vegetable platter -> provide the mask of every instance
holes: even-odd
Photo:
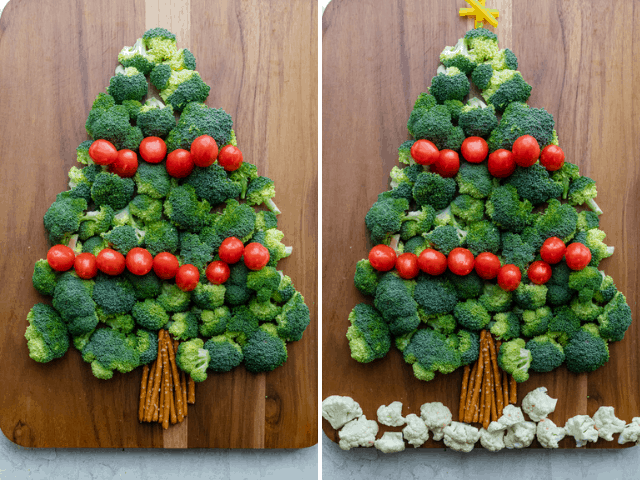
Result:
[[[7,275],[0,288],[2,328],[0,382],[0,427],[7,438],[24,447],[297,448],[312,446],[317,440],[317,297],[317,209],[316,34],[317,14],[315,4],[299,1],[242,5],[232,2],[179,1],[161,9],[158,2],[37,2],[29,0],[9,3],[0,20],[0,46],[3,130],[0,136],[0,152],[5,178],[0,210],[2,266]],[[155,424],[139,423],[138,414],[142,367],[108,380],[98,380],[73,346],[63,358],[40,364],[30,359],[25,338],[26,314],[34,303],[50,301],[32,288],[31,281],[35,261],[46,256],[49,245],[41,219],[58,193],[68,189],[67,173],[76,163],[76,147],[88,138],[84,124],[96,94],[104,91],[114,73],[119,51],[153,27],[163,27],[176,34],[178,48],[188,48],[198,60],[197,70],[205,83],[212,86],[206,105],[226,110],[234,119],[234,131],[245,160],[257,165],[259,174],[270,177],[277,186],[278,224],[294,254],[277,266],[288,273],[310,308],[312,320],[302,340],[289,344],[286,365],[269,373],[252,374],[241,365],[228,373],[214,374],[196,386],[197,398],[184,421],[166,430]]]
[[[346,334],[349,312],[357,303],[372,301],[358,292],[352,281],[357,261],[367,257],[372,245],[364,219],[379,194],[389,189],[389,173],[398,163],[398,147],[409,138],[406,125],[416,98],[430,86],[439,64],[439,55],[446,46],[452,46],[474,26],[474,20],[458,18],[458,9],[467,6],[464,2],[435,1],[431,2],[406,1],[382,4],[367,1],[357,3],[335,0],[326,9],[323,22],[323,396],[346,395],[358,402],[367,418],[375,419],[378,406],[398,401],[404,403],[402,414],[419,413],[421,404],[440,401],[452,411],[456,422],[461,392],[462,369],[426,382],[418,380],[395,347],[384,358],[363,364],[352,359]],[[553,115],[559,140],[568,161],[578,164],[581,174],[594,178],[598,187],[598,204],[604,212],[600,217],[600,228],[607,233],[606,245],[615,246],[615,254],[598,266],[614,278],[618,289],[625,293],[634,318],[638,319],[638,244],[638,193],[637,140],[640,124],[633,112],[638,103],[632,87],[640,65],[630,44],[634,34],[633,2],[623,2],[602,9],[577,2],[543,1],[536,5],[535,17],[549,19],[542,24],[534,21],[525,1],[486,1],[486,7],[500,11],[497,33],[500,47],[512,49],[518,59],[518,69],[533,88],[527,105],[545,109]],[[610,343],[610,361],[593,373],[572,374],[563,366],[549,373],[532,373],[527,381],[518,385],[518,403],[531,390],[544,385],[559,403],[550,418],[559,426],[578,414],[593,415],[601,405],[613,406],[618,417],[628,422],[640,413],[638,354],[640,327],[633,321],[623,341]],[[602,441],[587,448],[621,448],[628,445]],[[323,429],[334,442],[338,440],[337,432],[324,420]],[[559,447],[575,448],[575,441],[566,437]],[[441,448],[443,444],[429,440],[424,447]],[[601,29],[588,27],[597,18]]]

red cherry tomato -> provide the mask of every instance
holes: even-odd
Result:
[[[139,146],[139,152],[142,158],[149,163],[160,163],[165,158],[167,150],[165,142],[159,137],[151,136],[153,137],[147,137],[143,139]]]
[[[565,158],[564,152],[559,146],[555,145],[547,145],[542,151],[540,157],[540,163],[549,171],[555,171],[559,169],[563,166]]]
[[[489,155],[487,167],[491,175],[497,178],[505,178],[509,176],[514,172],[516,165],[511,151],[504,149],[499,149]]]
[[[89,155],[93,161],[95,163],[99,165],[109,165],[116,161],[118,155],[118,151],[112,143],[103,139],[98,139],[93,142],[89,148]]]
[[[244,253],[244,246],[241,240],[235,237],[227,237],[222,243],[219,248],[218,253],[220,259],[228,264],[233,264],[238,262],[242,257]]]
[[[207,267],[206,272],[206,276],[209,281],[210,282],[217,285],[223,284],[229,278],[230,274],[230,269],[227,263],[223,261],[212,261]]]
[[[232,145],[225,145],[220,151],[218,157],[218,163],[227,171],[235,171],[242,165],[243,161],[243,156],[241,151],[236,147]]]
[[[585,268],[590,262],[592,256],[590,250],[584,245],[580,243],[574,242],[567,246],[565,254],[565,258],[566,262],[570,269],[575,270],[581,270]]]
[[[535,164],[540,155],[540,148],[536,139],[530,135],[524,135],[516,139],[512,147],[513,158],[516,164],[522,167],[528,167]]]
[[[169,175],[175,178],[185,178],[191,173],[194,167],[194,163],[190,152],[183,149],[177,149],[168,154],[166,162],[166,170]]]
[[[120,253],[112,249],[107,248],[100,251],[96,259],[98,269],[104,273],[112,276],[121,274],[125,268],[125,257]]]
[[[469,162],[474,163],[480,163],[487,157],[488,151],[488,144],[482,137],[473,136],[465,139],[462,144],[461,149],[462,156]]]
[[[186,264],[179,267],[178,271],[175,278],[176,284],[181,290],[186,292],[194,290],[199,282],[200,274],[197,268],[193,265],[189,264]]]
[[[399,276],[404,279],[410,279],[414,278],[418,275],[419,271],[418,262],[418,258],[415,254],[408,252],[402,254],[397,258],[395,267],[398,272]]]
[[[155,274],[160,278],[164,280],[170,279],[176,276],[179,268],[179,262],[175,255],[168,252],[161,252],[156,255],[153,260],[153,269]]]
[[[126,178],[135,176],[138,166],[138,161],[137,154],[133,151],[128,149],[118,150],[118,155],[116,161],[109,166],[109,171],[116,174],[121,177]]]
[[[201,167],[207,167],[214,163],[218,155],[218,146],[215,139],[208,135],[201,135],[192,142],[190,147],[190,151],[195,165]]]
[[[47,256],[47,260],[52,269],[59,271],[66,271],[74,266],[75,254],[72,249],[65,245],[59,244],[51,247],[48,251]]]
[[[461,276],[468,275],[474,268],[474,264],[475,260],[473,254],[468,249],[457,247],[450,252],[447,259],[448,268],[453,273]]]
[[[244,262],[248,269],[256,271],[261,270],[269,261],[270,255],[266,247],[257,242],[253,242],[245,246],[244,251]]]
[[[428,274],[434,276],[442,274],[447,268],[447,257],[442,253],[430,248],[422,251],[418,259],[418,265],[419,269]]]
[[[560,238],[556,237],[548,237],[544,242],[541,248],[540,253],[542,259],[549,264],[555,264],[561,261],[564,256],[566,252],[566,247],[564,242]]]
[[[128,252],[125,259],[127,269],[135,275],[145,275],[150,272],[153,266],[153,257],[145,248],[135,247]]]
[[[521,273],[520,269],[516,266],[512,264],[507,264],[500,268],[497,277],[497,283],[503,290],[508,291],[512,291],[516,289],[520,283],[521,279]]]
[[[380,244],[373,247],[370,251],[368,257],[370,263],[373,268],[379,271],[389,271],[395,267],[397,258],[396,257],[396,252],[390,247],[384,244]]]
[[[492,253],[488,252],[481,252],[475,259],[475,269],[477,274],[482,278],[486,280],[495,278],[497,276],[501,266],[500,261],[498,257]]]
[[[91,279],[97,275],[97,265],[96,258],[92,253],[86,252],[78,255],[75,259],[74,265],[74,269],[76,273],[80,278],[85,279]]]
[[[530,266],[527,272],[527,275],[531,282],[535,284],[540,285],[547,283],[551,277],[552,270],[549,264],[543,261],[534,261]]]
[[[437,162],[439,155],[439,151],[433,142],[425,139],[420,139],[413,144],[410,151],[411,155],[415,162],[421,165],[431,165]]]
[[[453,150],[445,149],[440,151],[439,157],[436,165],[437,173],[443,177],[447,178],[454,177],[458,173],[460,166],[460,162],[459,158],[458,153]]]

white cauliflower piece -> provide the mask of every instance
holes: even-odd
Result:
[[[492,432],[483,428],[480,431],[480,441],[482,446],[486,449],[490,451],[498,451],[505,448],[504,439],[505,435],[504,429],[496,430]],[[491,423],[497,423],[496,421]]]
[[[404,419],[401,414],[402,408],[402,403],[398,401],[394,401],[388,406],[383,405],[378,408],[377,412],[378,422],[381,424],[389,426],[400,426],[406,423]]]
[[[344,425],[342,429],[338,432],[340,440],[338,445],[344,450],[350,450],[351,448],[360,446],[365,447],[372,447],[375,442],[375,438],[379,429],[377,422],[373,420],[367,420],[365,414],[351,421]]]
[[[375,447],[384,453],[391,453],[400,452],[405,450],[405,445],[403,440],[403,436],[401,432],[385,432],[381,438],[375,441]]]
[[[631,423],[625,426],[618,439],[619,444],[622,444],[630,442],[639,442],[640,438],[640,417],[634,417]]]
[[[328,420],[332,427],[337,430],[344,426],[348,422],[359,417],[363,414],[362,410],[358,403],[351,398],[346,396],[333,395],[326,398],[322,403],[322,417]]]
[[[596,412],[593,417],[599,437],[609,441],[613,441],[613,434],[622,432],[625,427],[625,422],[622,420],[617,418],[614,413],[614,407],[610,406],[601,406]]]
[[[576,446],[579,448],[583,446],[588,442],[596,442],[598,438],[598,432],[595,426],[595,421],[587,415],[577,415],[566,421],[565,428],[566,435],[573,436],[576,441]]]
[[[523,421],[507,428],[507,432],[504,438],[505,447],[509,449],[519,449],[529,447],[536,435],[536,423],[528,421]]]
[[[433,432],[433,439],[437,441],[442,440],[444,435],[443,431],[446,426],[451,425],[452,421],[452,415],[450,410],[440,402],[434,402],[430,403],[426,403],[421,406],[421,417],[424,421],[429,429]]]
[[[517,407],[511,404],[510,404],[503,408],[503,415],[497,421],[506,428],[511,426],[525,421],[524,416],[520,407]]]
[[[402,431],[403,434],[408,443],[416,448],[420,446],[429,439],[429,432],[426,424],[420,417],[415,414],[410,414],[405,418],[407,425]]]
[[[458,451],[469,452],[473,449],[475,444],[480,438],[480,434],[479,429],[468,424],[457,422],[451,422],[451,424],[443,428],[444,440],[444,444],[448,447]]]
[[[536,433],[538,441],[543,448],[559,448],[558,442],[560,442],[565,436],[565,429],[557,426],[554,422],[547,418],[543,418],[538,424]]]
[[[492,421],[489,425],[487,429],[488,433],[495,433],[499,431],[505,431],[507,427],[504,425],[496,421]]]
[[[546,387],[538,387],[525,396],[522,402],[522,409],[529,417],[533,422],[538,422],[544,418],[550,413],[554,411],[557,403],[557,399],[553,399],[546,394],[547,390]]]

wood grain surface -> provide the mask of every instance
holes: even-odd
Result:
[[[143,447],[302,448],[317,442],[317,2],[301,0],[263,1],[204,0],[60,1],[11,0],[0,18],[0,157],[4,185],[0,193],[0,267],[6,276],[0,286],[0,428],[11,441],[27,447]],[[289,361],[270,374],[249,374],[242,366],[227,374],[211,374],[206,382],[197,385],[196,405],[190,406],[187,422],[164,433],[159,425],[138,424],[137,411],[141,369],[105,382],[94,378],[90,368],[72,348],[63,359],[40,365],[29,358],[24,336],[27,313],[34,303],[45,300],[31,285],[32,265],[47,254],[48,245],[41,219],[57,193],[67,189],[67,172],[75,163],[76,145],[87,139],[84,124],[94,98],[110,82],[121,47],[133,44],[148,27],[163,26],[177,33],[178,47],[189,47],[197,59],[197,71],[212,88],[206,104],[224,109],[232,115],[239,145],[247,161],[257,164],[259,173],[273,178],[277,191],[275,200],[282,211],[278,226],[285,234],[285,244],[293,246],[293,255],[279,264],[306,298],[312,320],[302,340],[288,345]]]
[[[380,192],[388,189],[389,172],[397,162],[397,147],[409,137],[405,126],[416,97],[430,86],[444,45],[452,45],[473,26],[473,20],[458,17],[458,8],[467,6],[464,1],[437,0],[426,2],[418,0],[375,1],[332,0],[323,16],[323,328],[322,399],[332,395],[349,395],[359,402],[367,418],[375,419],[378,406],[397,400],[403,402],[403,414],[418,413],[424,402],[440,401],[450,408],[456,421],[463,369],[446,376],[438,374],[432,382],[418,381],[395,348],[383,359],[362,365],[351,359],[346,336],[349,311],[359,302],[371,302],[352,285],[356,262],[366,257],[371,246],[363,219]],[[545,108],[554,116],[561,145],[568,160],[578,164],[582,174],[596,179],[602,210],[601,227],[607,234],[606,242],[616,248],[614,255],[600,264],[626,296],[635,319],[623,341],[610,344],[611,361],[592,374],[575,375],[562,368],[547,374],[532,374],[530,380],[518,387],[519,404],[525,394],[539,386],[546,386],[551,396],[560,400],[550,419],[562,426],[568,418],[578,414],[593,415],[601,405],[613,405],[617,416],[628,422],[640,413],[638,294],[639,172],[640,135],[638,82],[640,78],[640,48],[638,42],[639,1],[592,2],[541,0],[534,3],[523,0],[487,0],[486,7],[501,10],[497,30],[501,48],[508,47],[517,55],[523,78],[534,87],[528,105]],[[588,448],[619,448],[619,443],[600,440]],[[335,442],[339,437],[325,419],[322,430]],[[567,438],[560,443],[562,449],[575,447],[575,440]],[[429,440],[425,447],[442,447],[442,443]]]

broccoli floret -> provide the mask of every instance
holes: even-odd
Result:
[[[225,283],[226,290],[225,293],[225,302],[232,306],[242,305],[248,303],[250,298],[254,292],[247,287],[247,277],[250,270],[245,266],[244,262],[239,262],[230,266],[230,276]]]
[[[605,364],[609,359],[609,351],[607,342],[600,336],[596,326],[592,324],[582,326],[579,331],[572,336],[569,342],[564,348],[566,365],[569,371],[576,373],[589,372],[594,371]]]
[[[144,45],[148,50],[149,57],[152,57],[154,62],[158,62],[170,59],[173,56],[177,53],[176,38],[174,34],[165,29],[160,27],[156,27],[148,30],[143,34],[142,40]]]
[[[403,252],[408,252],[413,253],[418,257],[427,247],[428,249],[428,244],[423,236],[416,236],[405,242],[403,248]]]
[[[270,178],[260,176],[258,178],[251,180],[248,186],[246,194],[247,205],[258,205],[263,204],[270,210],[277,215],[277,214],[281,213],[277,206],[272,199],[275,195],[275,188],[273,180],[269,179]]]
[[[270,211],[261,210],[256,212],[255,229],[257,231],[262,231],[278,227],[277,218],[275,214]]]
[[[508,179],[509,184],[515,187],[519,195],[529,201],[534,205],[538,205],[551,199],[555,199],[561,196],[562,192],[562,185],[554,181],[550,178],[549,173],[541,164],[535,164],[530,167],[516,167],[515,171]]]
[[[626,332],[632,321],[632,315],[631,310],[627,303],[626,298],[622,293],[618,292],[604,307],[603,312],[597,318],[599,325],[600,336],[607,341],[619,341],[623,339]]]
[[[93,200],[98,206],[107,205],[111,207],[114,211],[120,210],[126,207],[133,197],[135,184],[131,178],[123,178],[115,174],[107,172],[100,172],[96,177],[91,189],[91,196]]]
[[[441,277],[434,277],[432,278],[422,275],[418,277],[414,292],[414,300],[419,304],[426,315],[432,315],[453,312],[454,308],[458,302],[458,297],[455,289],[451,282],[445,278]]]
[[[424,234],[431,229],[436,214],[434,208],[430,205],[425,205],[418,211],[410,212],[403,218],[400,232],[402,240],[408,240],[413,237]]]
[[[534,337],[546,333],[548,329],[549,324],[553,317],[552,309],[546,305],[535,310],[524,310],[522,313],[522,322],[523,322],[521,330],[522,335],[529,337]]]
[[[591,229],[595,229],[599,228],[599,219],[598,215],[594,212],[589,210],[585,210],[578,213],[577,227],[577,231],[587,231]]]
[[[180,237],[177,228],[167,221],[161,220],[162,221],[153,222],[146,225],[144,238],[145,244],[145,248],[154,256],[161,252],[167,252],[174,253],[178,250]]]
[[[172,106],[163,104],[158,100],[153,98],[146,101],[139,111],[136,124],[141,130],[145,137],[149,136],[166,137],[169,133],[176,125],[176,121],[174,115]]]
[[[278,303],[286,303],[296,292],[290,277],[286,275],[284,275],[282,271],[278,271],[281,278],[277,290],[272,293],[271,299]]]
[[[252,242],[260,243],[268,249],[269,253],[269,259],[268,266],[275,267],[280,260],[289,256],[292,252],[292,247],[285,246],[282,242],[284,235],[282,231],[275,229],[269,229],[269,230],[258,232],[251,238]]]
[[[580,302],[588,302],[594,297],[595,292],[599,290],[603,280],[603,278],[599,270],[595,267],[588,266],[583,269],[578,271],[572,271],[569,275],[568,287],[578,291],[578,298]]]
[[[136,330],[137,343],[137,347],[140,357],[140,365],[146,365],[156,360],[158,351],[158,336],[156,333],[141,329]]]
[[[189,49],[179,49],[177,53],[170,58],[166,62],[172,69],[176,71],[185,70],[196,70],[196,61],[194,56]]]
[[[521,330],[519,316],[510,310],[509,312],[501,312],[494,315],[493,320],[490,324],[490,331],[498,340],[507,341],[519,337]]]
[[[473,271],[466,275],[456,275],[448,271],[447,277],[448,279],[454,287],[460,300],[473,299],[477,299],[483,291],[484,285],[484,281]]]
[[[46,259],[41,259],[35,262],[32,278],[33,287],[41,294],[51,296],[54,294],[55,288],[59,274],[51,267]]]
[[[492,189],[492,178],[485,163],[475,164],[464,162],[461,166],[456,177],[460,194],[467,194],[478,199],[483,199],[488,197]]]
[[[544,285],[540,285],[520,283],[514,292],[514,300],[517,306],[518,306],[524,310],[536,310],[544,306],[546,302],[547,287]]]
[[[84,198],[88,203],[91,199],[91,186],[95,180],[95,176],[104,169],[100,166],[95,164],[91,164],[83,168],[78,168],[73,165],[68,173],[70,190],[68,194],[70,198]]]
[[[87,201],[81,198],[72,198],[59,195],[46,212],[43,219],[44,225],[49,234],[49,240],[52,245],[61,243],[66,244],[72,235],[78,231],[83,214],[87,207]]]
[[[125,100],[133,100],[140,101],[147,94],[148,88],[148,83],[143,73],[139,71],[134,67],[127,67],[117,66],[114,77],[111,77],[109,86],[107,87],[107,91],[114,99],[116,104],[120,104]]]
[[[208,369],[215,372],[227,372],[240,365],[244,357],[241,346],[225,335],[219,335],[213,337],[204,343],[204,348],[209,352],[210,358]]]
[[[612,278],[601,271],[601,275],[604,277],[600,287],[598,291],[594,295],[594,300],[599,303],[608,303],[617,294],[617,289]]]
[[[157,199],[161,199],[167,196],[171,188],[171,178],[167,172],[164,163],[154,164],[150,164],[146,162],[140,162],[134,178],[137,188],[137,193],[147,195],[152,198]]]
[[[500,232],[496,226],[491,222],[487,221],[479,221],[469,225],[465,239],[466,247],[468,249],[476,256],[483,252],[489,252],[497,254],[501,247],[501,239]]]
[[[548,326],[548,336],[554,339],[562,346],[566,346],[572,336],[580,330],[580,320],[568,305],[563,305],[553,310],[554,315]]]
[[[589,265],[592,266],[597,267],[600,261],[613,255],[614,251],[614,246],[607,246],[603,241],[606,236],[605,232],[597,228],[588,230],[584,233],[578,234],[574,240],[574,241],[578,241],[578,235],[580,235],[580,243],[583,243],[590,251],[592,256]]]
[[[144,275],[135,275],[127,271],[126,277],[131,284],[137,300],[141,300],[155,298],[161,293],[162,285],[161,279],[152,271]]]
[[[236,200],[228,200],[227,205],[221,215],[216,220],[214,225],[216,232],[224,238],[233,237],[246,241],[250,238],[254,231],[256,220],[256,215],[255,210],[246,204],[241,204]]]
[[[516,56],[511,50],[507,48],[499,51],[497,55],[492,58],[489,62],[495,70],[517,70],[518,66],[518,61]]]
[[[370,232],[370,237],[373,244],[388,243],[392,235],[400,231],[405,212],[408,208],[408,203],[406,199],[394,199],[385,198],[377,200],[365,216],[365,223]]]
[[[451,100],[445,100],[443,103],[448,110],[451,116],[453,122],[458,122],[461,113],[464,106],[464,104],[461,100],[453,99]],[[463,136],[462,141],[464,141],[464,132],[460,130]],[[448,143],[452,141],[451,136],[448,140]]]
[[[89,149],[93,141],[91,140],[86,140],[79,145],[76,150],[77,160],[80,164],[89,165],[95,164],[89,155]]]
[[[457,326],[455,318],[452,314],[440,314],[433,316],[426,316],[425,318],[420,308],[418,314],[423,322],[426,320],[427,325],[431,328],[445,335],[449,335],[455,331]]]
[[[27,316],[28,326],[25,333],[30,358],[38,362],[45,363],[57,358],[61,358],[67,351],[69,347],[69,336],[67,327],[55,309],[45,304],[37,303],[32,307]]]
[[[244,161],[239,168],[229,173],[229,179],[236,184],[240,186],[241,190],[240,195],[240,199],[245,199],[249,182],[250,182],[258,178],[257,167],[253,164]],[[266,214],[272,215],[274,220],[276,218],[274,212],[263,212]],[[270,216],[268,221],[272,222],[273,221]],[[276,222],[275,226],[277,226]]]
[[[544,109],[531,108],[524,103],[518,102],[512,102],[505,110],[499,124],[492,132],[488,140],[489,151],[491,152],[503,148],[511,151],[512,146],[516,139],[523,135],[528,134],[533,136],[538,142],[541,148],[551,143],[553,139],[554,125],[553,117]]]
[[[162,292],[157,298],[158,304],[163,307],[166,311],[171,313],[178,312],[183,312],[188,310],[192,292],[186,292],[181,290],[177,285],[170,283],[164,283],[162,286]]]
[[[211,209],[209,202],[206,200],[199,201],[195,190],[193,186],[186,184],[172,189],[169,193],[164,203],[164,212],[168,219],[177,227],[192,233],[198,233],[210,221],[209,217],[209,213]]]
[[[256,316],[260,321],[264,322],[274,320],[281,311],[281,307],[279,307],[272,302],[270,298],[262,302],[258,301],[255,297],[250,300],[249,304],[249,308],[252,314]]]
[[[126,334],[131,333],[135,328],[135,322],[132,316],[128,314],[116,314],[107,316],[102,313],[100,309],[98,309],[98,317],[100,322],[104,323],[110,327],[119,331]]]
[[[468,331],[463,329],[460,329],[457,334],[458,338],[458,350],[461,356],[461,366],[471,364],[477,360],[479,355],[479,336],[477,333]]]
[[[132,121],[137,121],[138,115],[142,106],[141,102],[136,100],[125,100],[122,102],[122,106],[126,107],[129,116]]]
[[[79,231],[79,238],[84,241],[93,236],[98,235],[108,231],[113,221],[114,215],[114,210],[108,205],[103,205],[96,211],[91,211],[82,216]]]
[[[493,105],[488,106],[483,102],[476,98],[468,100],[467,104],[462,109],[458,121],[458,125],[463,129],[465,136],[478,136],[486,139],[490,134],[492,130],[498,126],[498,120],[495,113],[495,109]],[[480,69],[478,67],[473,74]]]
[[[439,67],[437,71],[437,75],[433,77],[431,86],[428,91],[435,97],[437,102],[441,104],[448,100],[455,100],[462,101],[469,92],[470,88],[469,80],[465,74],[456,67]]]
[[[88,342],[82,351],[82,357],[85,362],[91,363],[92,373],[98,378],[106,380],[112,378],[114,369],[123,373],[128,373],[140,365],[140,354],[137,348],[137,339],[135,335],[127,335],[117,330],[109,328],[102,328],[96,330],[90,337]]]
[[[448,46],[440,53],[440,62],[446,67],[456,67],[465,74],[468,75],[476,68],[477,63],[475,55],[469,53],[465,40],[462,38],[453,46]]]
[[[509,232],[504,232],[501,238],[502,244],[502,257],[505,264],[513,264],[520,268],[523,277],[526,275],[529,264],[534,261],[535,257],[538,252],[536,248],[532,245],[523,241],[521,235]]]
[[[231,137],[233,122],[231,116],[222,109],[210,108],[201,103],[193,102],[187,105],[183,110],[177,125],[167,136],[166,143],[168,152],[181,148],[189,150],[190,146],[194,139],[202,135],[207,134],[214,138],[218,146],[222,146],[228,144]]]
[[[381,278],[377,288],[374,301],[374,305],[389,325],[389,328],[393,336],[399,336],[416,329],[420,322],[417,312],[417,305],[413,298],[411,289],[412,283],[401,279],[393,273],[386,273]]]
[[[246,305],[242,305],[232,308],[232,318],[228,321],[226,329],[226,335],[233,339],[242,346],[246,345],[248,339],[259,329],[259,320],[250,310]]]
[[[455,369],[461,366],[461,354],[452,344],[445,335],[430,329],[420,329],[414,334],[403,352],[405,362],[413,365],[414,374],[419,380],[429,381],[433,379],[436,371],[446,374],[453,372]]]
[[[141,130],[137,127],[131,127],[129,109],[123,105],[116,105],[110,108],[93,108],[89,115],[86,125],[87,132],[94,140],[103,139],[110,141],[118,150],[125,148],[136,150],[143,138]]]
[[[404,164],[411,165],[415,163],[411,155],[411,148],[415,142],[415,140],[408,140],[403,142],[398,149],[398,160],[400,164]]]
[[[64,321],[68,323],[77,318],[95,317],[95,323],[96,325],[98,320],[95,316],[95,309],[96,305],[92,298],[94,282],[90,280],[82,280],[71,272],[65,272],[59,278],[54,290],[52,305],[58,312]],[[71,333],[74,335],[79,335],[87,332]]]
[[[482,220],[484,216],[484,201],[474,198],[466,194],[456,196],[456,197],[451,204],[451,213],[465,222],[469,224]]]
[[[120,276],[114,277],[103,274],[96,276],[92,297],[96,304],[104,315],[125,314],[131,311],[136,302],[135,292],[133,287],[129,281],[125,278]]]
[[[196,338],[180,343],[176,357],[176,363],[179,368],[184,371],[196,382],[202,382],[208,377],[206,372],[210,361],[210,354],[208,350],[203,348],[204,344],[202,339]]]
[[[594,200],[597,195],[596,182],[590,178],[585,176],[581,176],[570,183],[567,196],[568,200],[571,205],[581,205],[586,203],[589,208],[598,215],[602,214],[603,212]]]
[[[226,288],[225,285],[221,285],[198,283],[198,284],[192,293],[192,300],[200,308],[208,310],[212,310],[223,305],[224,304],[225,292]]]
[[[572,182],[580,177],[579,171],[579,167],[571,162],[565,161],[562,167],[556,171],[552,172],[551,177],[553,181],[562,184],[563,188],[562,198],[565,199],[567,198],[568,192],[571,182]]]
[[[447,255],[455,248],[460,247],[463,243],[464,238],[456,227],[449,225],[437,227],[428,234],[425,237],[432,247],[446,255]]]
[[[532,356],[530,351],[525,348],[525,341],[520,338],[503,343],[498,351],[498,363],[501,369],[512,375],[515,381],[519,383],[525,382],[529,377],[528,371],[532,361]]]
[[[436,210],[441,210],[445,208],[450,204],[454,197],[456,192],[456,181],[452,178],[445,178],[430,172],[424,172],[419,174],[414,185],[413,196],[419,206],[430,205]]]
[[[137,324],[144,329],[152,331],[156,331],[165,326],[169,322],[170,318],[166,310],[162,306],[159,300],[153,299],[147,299],[141,302],[136,302],[133,307],[131,312]]]
[[[382,274],[372,267],[368,259],[363,259],[357,262],[354,278],[354,284],[363,295],[374,296],[376,288]]]
[[[185,184],[189,185],[194,188],[196,194],[208,202],[212,206],[220,204],[228,200],[238,198],[241,192],[241,187],[229,179],[223,168],[220,165],[214,164],[208,167],[195,167],[193,171],[185,180]],[[275,195],[274,188],[271,196]],[[260,196],[257,192],[255,195]],[[273,181],[270,185],[273,186]],[[249,187],[251,191],[251,184]]]
[[[221,335],[226,331],[227,325],[231,318],[231,310],[225,304],[212,310],[202,310],[200,316],[201,323],[198,330],[203,337],[211,337]]]
[[[209,262],[213,259],[213,249],[208,243],[203,243],[197,234],[186,232],[180,234],[180,249],[178,257],[181,264],[190,264],[199,269],[204,269]]]
[[[456,305],[454,309],[454,315],[459,325],[468,330],[481,330],[490,322],[491,318],[489,314],[486,310],[477,300],[470,299]]]
[[[497,226],[506,230],[517,233],[522,231],[526,227],[532,224],[534,219],[533,215],[531,214],[533,207],[529,200],[520,201],[516,188],[511,185],[507,184],[495,188],[491,193],[485,207],[487,214]]]
[[[541,335],[529,340],[526,344],[526,349],[530,351],[532,358],[530,370],[534,372],[549,372],[560,366],[564,362],[565,356],[563,347],[553,339],[547,335]]]
[[[576,297],[571,301],[570,306],[575,315],[583,322],[588,322],[593,321],[603,312],[603,308],[597,305],[591,300],[584,302],[580,302],[579,298]]]
[[[490,82],[493,76],[494,70],[491,63],[482,63],[476,67],[473,71],[471,75],[471,80],[476,86],[482,90],[488,88]],[[497,124],[497,118],[496,120],[496,126]]]
[[[494,106],[497,112],[503,112],[511,102],[526,102],[531,93],[532,87],[523,78],[520,72],[508,69],[502,70],[494,70],[492,76],[487,87],[483,90],[482,94],[487,103]]]
[[[273,324],[263,324],[249,339],[247,343],[243,348],[244,360],[244,364],[248,371],[255,373],[271,371],[285,363],[288,357],[286,345],[284,341],[277,335],[276,328]]]
[[[572,271],[566,264],[564,261],[552,266],[552,276],[546,284],[548,289],[547,296],[547,301],[550,305],[555,306],[565,305],[569,303],[576,292],[568,286],[569,276]]]
[[[135,196],[129,205],[130,213],[144,222],[152,222],[160,220],[162,216],[163,204],[159,199],[155,199],[147,195],[141,194]]]
[[[277,332],[280,337],[289,342],[296,341],[301,339],[305,330],[310,322],[310,314],[309,309],[305,303],[302,295],[297,291],[282,307],[281,312],[276,316]]]
[[[148,54],[142,38],[138,38],[132,47],[125,46],[118,55],[118,62],[125,67],[134,67],[143,74],[148,75],[154,67],[155,63],[153,59]]]
[[[86,252],[91,253],[95,256],[97,256],[99,252],[103,249],[108,247],[107,242],[100,236],[95,236],[90,238],[83,242],[82,247],[82,253]]]
[[[107,94],[108,93],[101,92],[95,98],[90,111],[85,125],[87,133],[89,136],[93,137],[93,128],[94,124],[98,118],[115,106],[115,101],[112,96]],[[121,114],[126,112],[122,108],[117,111]],[[88,154],[88,146],[87,148],[87,156]],[[89,164],[94,162],[86,162]],[[127,118],[128,120],[128,113]]]
[[[192,308],[190,311],[184,312],[178,312],[173,314],[169,323],[168,332],[175,338],[181,340],[188,340],[197,337],[199,329],[198,323],[200,315],[200,311]]]
[[[135,229],[129,225],[117,226],[105,233],[100,235],[108,242],[110,248],[112,248],[125,255],[132,249],[141,245],[141,240]]]
[[[573,206],[566,204],[561,204],[559,200],[553,198],[548,201],[548,206],[543,215],[538,218],[535,225],[541,237],[545,239],[554,236],[560,238],[566,243],[575,235],[578,218],[578,214]]]
[[[471,54],[475,56],[478,62],[481,62],[492,59],[498,55],[499,51],[497,38],[496,34],[485,28],[476,28],[468,31],[465,35],[464,39],[467,46],[470,50]]]
[[[171,77],[172,71],[171,67],[167,64],[162,63],[155,66],[151,71],[149,77],[150,82],[160,91],[166,88],[168,84],[169,78]]]
[[[513,293],[504,290],[496,284],[488,283],[485,285],[483,293],[479,299],[480,304],[489,312],[506,312],[511,309]]]
[[[430,95],[422,94],[418,98],[411,114],[407,125],[410,133],[417,139],[426,139],[434,143],[438,149],[450,148],[458,151],[464,138],[464,133],[460,127],[454,127],[452,123],[451,114],[446,106],[442,105],[435,105],[435,98]]]
[[[165,103],[172,106],[174,110],[180,112],[191,102],[203,103],[207,98],[211,89],[202,79],[199,73],[194,70],[182,70],[180,71],[172,71],[170,76],[164,87],[160,92],[160,96]]]
[[[278,288],[281,280],[281,276],[275,268],[271,266],[267,266],[257,271],[252,271],[248,273],[246,282],[247,287],[257,292],[257,297],[258,301],[263,302],[269,299]]]

